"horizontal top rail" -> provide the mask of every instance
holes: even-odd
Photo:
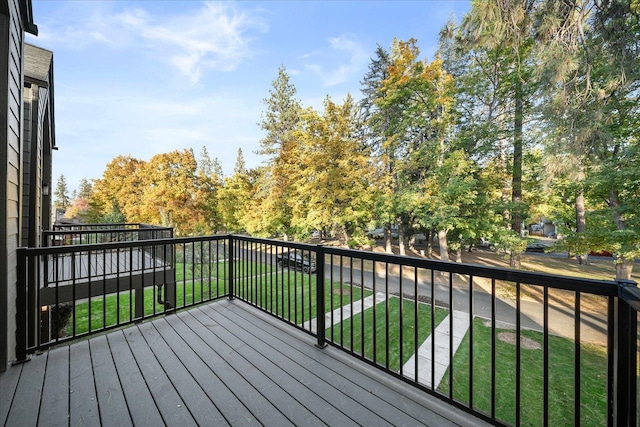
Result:
[[[617,282],[612,280],[600,280],[522,271],[510,269],[428,259],[391,254],[362,251],[322,245],[257,238],[242,235],[220,234],[220,235],[142,240],[78,245],[69,245],[62,247],[34,248],[26,248],[26,253],[30,255],[59,254],[63,253],[136,247],[143,245],[177,245],[214,239],[219,240],[231,238],[242,241],[285,246],[290,249],[298,249],[312,251],[322,248],[325,254],[342,256],[419,268],[436,270],[449,273],[491,278],[524,284],[542,285],[564,290],[589,293],[602,296],[619,296],[619,287]]]
[[[35,256],[65,254],[76,252],[84,252],[100,250],[120,249],[147,246],[177,245],[198,242],[204,242],[214,240],[223,240],[229,238],[229,235],[216,235],[212,236],[191,237],[153,239],[130,241],[125,241],[104,243],[88,244],[81,244],[61,246],[29,248],[23,247],[18,249],[19,252],[23,252],[28,256]]]
[[[637,282],[625,280],[618,282],[619,290],[619,297],[625,301],[636,311],[640,311],[640,290],[637,286]]]
[[[590,279],[530,272],[494,267],[445,261],[403,256],[392,254],[369,252],[325,246],[324,250],[325,254],[340,255],[348,257],[355,257],[372,261],[389,263],[418,268],[430,269],[458,274],[492,278],[524,284],[542,285],[564,290],[586,292],[602,296],[618,296],[618,287],[615,281],[610,281]]]
[[[47,236],[54,236],[77,235],[99,234],[122,233],[145,233],[161,231],[169,231],[173,229],[168,227],[166,228],[145,228],[127,229],[119,228],[99,229],[67,230],[45,231],[42,233]]]
[[[59,224],[53,224],[53,230],[66,229],[87,229],[89,230],[94,229],[94,230],[107,228],[116,229],[127,229],[150,228],[169,228],[171,227],[159,226],[150,224],[138,223],[97,223],[85,224],[81,223],[73,224]]]

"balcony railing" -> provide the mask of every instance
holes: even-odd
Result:
[[[55,246],[81,244],[93,244],[115,242],[146,240],[153,240],[163,238],[173,238],[173,228],[169,227],[161,227],[147,224],[135,223],[120,223],[118,224],[55,224],[52,231],[45,231],[43,234],[44,242],[43,246]]]
[[[420,389],[496,425],[636,425],[639,291],[634,283],[589,280],[454,263],[241,236],[224,235],[203,237],[128,241],[19,250],[18,358],[53,345],[220,298],[235,298],[246,302],[316,337],[318,346],[332,345]],[[67,259],[63,270],[60,259]]]

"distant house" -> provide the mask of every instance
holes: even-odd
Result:
[[[0,281],[0,371],[6,370],[7,363],[15,358],[15,333],[17,262],[16,249],[32,239],[37,240],[40,227],[47,222],[43,217],[47,210],[48,198],[44,196],[46,175],[51,173],[51,162],[50,151],[53,147],[53,102],[51,61],[45,66],[46,71],[43,75],[33,68],[30,79],[25,76],[27,65],[31,60],[26,57],[37,51],[24,47],[25,31],[37,36],[37,29],[33,21],[31,0],[0,0],[0,99],[3,105],[0,109],[0,138],[4,139],[0,153],[0,182],[5,186],[0,193]],[[33,135],[34,118],[26,116],[34,111],[31,105],[28,112],[22,98],[26,92],[25,83],[30,90],[35,83],[38,88],[37,126],[44,126],[41,140],[39,128]],[[44,129],[46,121],[50,123],[46,135]],[[32,155],[41,156],[32,164]],[[39,212],[34,218],[30,217],[33,211]],[[45,154],[48,143],[49,156]],[[33,62],[41,63],[42,57]],[[46,90],[46,95],[41,91],[40,87]],[[24,138],[28,132],[29,142]],[[37,76],[45,77],[39,80]]]

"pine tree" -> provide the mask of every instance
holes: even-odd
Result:
[[[93,187],[90,181],[84,178],[80,181],[78,190],[77,195],[78,198],[86,199],[90,199],[93,189]]]
[[[65,209],[71,205],[71,201],[68,195],[68,188],[65,176],[61,174],[57,182],[56,187],[54,194],[55,198],[54,204],[56,208],[60,208]]]
[[[264,99],[267,109],[260,124],[262,130],[266,131],[266,135],[260,142],[262,147],[257,153],[268,156],[268,171],[266,175],[269,179],[265,182],[269,187],[266,193],[267,197],[263,202],[261,210],[264,217],[265,234],[282,233],[286,236],[293,231],[291,203],[293,191],[291,180],[291,169],[297,167],[295,160],[298,144],[293,135],[298,128],[300,123],[301,105],[295,97],[296,91],[295,86],[291,83],[284,67],[279,67],[277,78],[272,83],[272,87],[269,98]]]

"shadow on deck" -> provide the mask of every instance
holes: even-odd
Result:
[[[0,425],[20,426],[51,425],[178,425],[182,427],[193,425],[377,425],[484,425],[482,421],[402,382],[333,347],[317,348],[313,337],[237,300],[223,300],[131,327],[52,349],[33,356],[30,362],[11,367],[0,375]]]

